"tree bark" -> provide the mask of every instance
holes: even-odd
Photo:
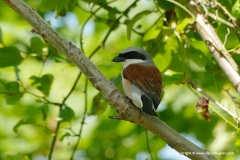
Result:
[[[240,92],[240,76],[238,72],[238,66],[234,60],[231,56],[227,51],[224,45],[219,38],[214,28],[208,21],[205,17],[199,10],[200,6],[197,5],[200,5],[191,0],[187,5],[192,14],[195,16],[195,20],[196,22],[195,27],[197,31],[202,38],[206,43],[210,52],[211,52],[215,60],[218,64],[224,73],[236,89],[239,94]]]

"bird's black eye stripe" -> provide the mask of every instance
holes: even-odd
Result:
[[[126,59],[137,59],[146,60],[146,57],[142,54],[139,53],[135,51],[131,51],[126,53],[121,53],[120,52],[119,57]]]

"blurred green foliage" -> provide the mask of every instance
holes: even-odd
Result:
[[[138,0],[123,1],[95,0],[41,0],[37,1],[27,0],[30,5],[55,29],[68,39],[79,46],[83,51],[112,82],[116,84],[118,88],[122,90],[120,74],[122,65],[111,62],[112,57],[116,56],[121,50],[129,46],[139,46],[144,48],[150,53],[163,76],[164,94],[158,112],[159,118],[183,135],[191,135],[193,141],[210,152],[224,152],[233,154],[215,155],[217,159],[232,160],[239,158],[240,147],[240,136],[237,121],[228,113],[233,113],[239,117],[239,95],[219,67],[209,52],[205,43],[194,29],[194,19],[181,8],[168,1]],[[64,160],[69,159],[92,159],[96,160],[109,159],[150,159],[147,147],[147,140],[154,160],[164,157],[179,159],[180,154],[174,157],[170,154],[165,155],[160,151],[167,147],[164,142],[150,132],[147,139],[143,128],[129,122],[113,120],[107,117],[118,114],[93,87],[72,63],[61,53],[46,43],[37,35],[31,32],[31,26],[9,7],[0,0],[0,138],[0,159],[6,159],[10,160],[45,159],[51,154],[54,159]],[[237,32],[223,23],[209,18],[210,23],[214,26],[222,42],[226,39],[226,46],[235,61],[239,64],[239,42]],[[216,3],[209,1],[202,3],[202,12],[205,13],[204,7],[210,12],[230,23],[228,15],[221,11],[222,8],[226,9],[238,26],[239,10],[239,1],[226,0]],[[211,122],[206,120],[196,113],[195,107],[201,94],[195,89],[188,85],[189,80],[201,88],[217,101],[223,104],[228,112],[224,111],[211,101],[209,105]],[[185,1],[181,0],[182,5],[185,6]],[[176,152],[168,148],[172,154]]]

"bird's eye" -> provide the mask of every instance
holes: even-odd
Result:
[[[135,51],[129,51],[131,52],[121,53],[120,52],[119,57],[127,59],[137,59],[146,60],[146,57],[142,54],[139,53]]]

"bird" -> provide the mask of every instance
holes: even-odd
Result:
[[[157,116],[156,111],[161,100],[162,92],[162,78],[161,73],[156,66],[148,52],[141,48],[132,46],[121,51],[117,56],[112,59],[113,62],[121,62],[123,65],[123,69],[121,73],[122,79],[122,83],[125,94],[133,103],[137,107],[141,109],[144,112],[152,116]]]

